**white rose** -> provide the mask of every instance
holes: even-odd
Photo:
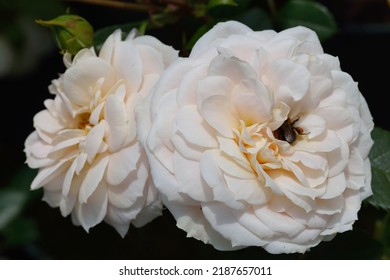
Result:
[[[219,250],[232,250],[250,246],[260,246],[271,253],[285,253],[304,252],[324,240],[330,240],[337,233],[351,229],[363,200],[371,194],[371,172],[368,154],[373,143],[370,133],[374,125],[367,104],[350,75],[341,70],[337,58],[324,53],[316,34],[307,28],[297,27],[277,33],[271,30],[255,32],[239,22],[230,21],[218,24],[198,40],[188,58],[180,58],[164,72],[151,95],[149,118],[141,119],[143,127],[150,125],[150,134],[142,136],[146,146],[154,180],[164,203],[177,220],[177,226],[187,232],[187,236],[209,243]]]
[[[104,220],[115,228],[123,237],[131,224],[140,227],[161,214],[162,205],[151,179],[146,155],[138,140],[134,108],[148,93],[166,67],[177,58],[177,51],[151,36],[143,36],[135,37],[135,32],[131,32],[126,39],[122,41],[120,29],[116,31],[108,37],[97,56],[93,48],[81,50],[72,61],[68,55],[63,56],[67,70],[49,85],[49,91],[55,95],[53,99],[49,99],[44,102],[46,109],[36,114],[34,118],[35,131],[28,136],[25,142],[25,151],[29,167],[40,169],[31,186],[32,190],[44,187],[44,199],[51,207],[59,207],[63,216],[71,215],[74,224],[82,226],[86,231]]]

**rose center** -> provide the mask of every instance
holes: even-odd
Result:
[[[236,130],[235,132],[237,136],[236,140],[239,147],[241,151],[245,156],[248,160],[252,167],[255,172],[258,168],[260,164],[263,170],[278,169],[282,168],[282,158],[280,154],[280,148],[279,146],[272,137],[272,133],[266,124],[255,124],[247,127],[242,120],[240,130]]]
[[[90,118],[90,113],[86,112],[84,113],[82,113],[77,116],[77,128],[83,130],[87,131],[91,130],[93,126],[90,122],[89,120]]]

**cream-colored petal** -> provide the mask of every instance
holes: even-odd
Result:
[[[105,104],[103,101],[102,103],[98,104],[99,105],[95,107],[90,116],[89,121],[92,125],[96,125],[98,124],[100,119],[101,119],[101,115]]]
[[[347,183],[344,172],[339,174],[333,177],[329,177],[326,182],[325,184],[325,188],[326,192],[319,198],[324,199],[331,199],[341,195],[345,190],[347,186]]]
[[[69,100],[76,105],[81,106],[88,106],[91,100],[90,89],[94,87],[99,78],[105,78],[105,83],[111,83],[113,78],[113,71],[111,66],[105,61],[99,58],[95,57],[91,57],[81,61],[75,66],[67,69],[64,74],[64,78],[63,83],[64,91]]]
[[[139,54],[136,46],[130,41],[123,41],[115,45],[115,51],[113,55],[111,63],[114,67],[117,79],[125,79],[127,88],[130,92],[137,92],[141,85],[142,81],[143,67],[143,63],[142,59]]]
[[[46,184],[52,180],[67,169],[69,167],[70,163],[71,162],[61,161],[51,166],[46,167],[39,170],[38,173],[34,179],[31,184],[31,190],[35,190],[46,185]]]
[[[26,155],[26,162],[30,168],[39,168],[51,165],[53,164],[53,160],[48,158],[47,159],[47,155],[52,147],[52,146],[48,144],[40,139],[37,132],[33,130],[26,139],[24,145],[24,151]]]
[[[104,174],[105,174],[109,159],[109,157],[106,153],[105,155],[99,155],[93,162],[89,168],[85,177],[80,187],[79,203],[83,204],[88,202],[89,197],[94,193],[103,180]]]
[[[88,232],[90,228],[95,226],[101,222],[102,222],[107,212],[108,195],[106,185],[102,180],[99,185],[95,190],[93,194],[89,197],[88,202],[84,204],[80,204],[78,211],[78,218],[83,228]]]
[[[330,130],[327,130],[326,132],[320,135],[313,139],[305,140],[307,139],[301,139],[300,141],[296,141],[294,144],[294,149],[308,152],[312,153],[325,152],[330,152],[337,149],[342,145],[341,142],[340,138],[336,135],[336,133]]]
[[[276,100],[286,102],[287,104],[290,99],[296,101],[300,100],[308,93],[310,82],[310,74],[304,66],[294,63],[290,60],[284,59],[273,61],[268,70],[268,77],[270,80],[270,85],[275,92],[276,97],[275,98]]]
[[[350,157],[347,165],[346,172],[346,176],[348,183],[348,188],[355,189],[353,190],[358,190],[366,185],[366,181],[365,183],[366,178],[365,163],[361,156],[356,148],[352,147],[351,148],[350,153]]]
[[[202,147],[209,148],[215,148],[218,144],[213,134],[214,132],[208,124],[204,122],[195,105],[190,106],[186,106],[179,109],[176,116],[176,123],[177,129],[181,132],[185,139],[191,143]]]
[[[180,132],[176,132],[170,139],[176,150],[176,151],[184,157],[190,160],[199,160],[202,156],[202,155],[205,150],[205,148],[201,147],[198,146],[188,142],[182,135]]]
[[[107,136],[107,141],[109,148],[111,152],[115,152],[119,150],[127,135],[127,123],[129,120],[126,112],[124,103],[119,100],[118,97],[112,95],[107,98],[107,101],[105,111],[105,119],[107,122],[109,132]]]
[[[138,169],[131,172],[128,176],[120,185],[114,186],[110,186],[109,191],[109,203],[116,207],[124,209],[130,207],[141,197],[143,202],[145,202],[147,193],[146,186],[148,178],[148,168],[144,165],[140,165]]]
[[[193,199],[197,201],[208,201],[212,199],[212,191],[203,180],[200,172],[199,161],[194,161],[186,159],[178,153],[174,153],[174,159],[175,177],[177,181],[177,191],[184,194],[189,196]]]
[[[54,134],[64,128],[63,124],[61,123],[59,119],[55,118],[46,110],[42,110],[35,115],[33,119],[34,125],[38,132],[43,131],[47,133]],[[50,143],[50,139],[43,138],[46,142]]]
[[[60,142],[54,146],[52,148],[47,156],[50,158],[57,159],[63,158],[66,154],[69,154],[72,150],[77,149],[77,145],[86,138],[84,137],[76,137],[78,138],[73,138],[65,140],[61,142]]]
[[[231,210],[222,203],[215,202],[213,203],[208,203],[202,206],[202,210],[204,215],[214,229],[228,240],[231,242],[233,248],[235,247],[258,246],[263,246],[265,242],[257,236],[246,228],[239,224],[237,218],[232,214]]]
[[[133,42],[138,48],[142,48],[144,46],[149,46],[156,50],[161,57],[162,57],[162,61],[165,69],[167,67],[178,58],[178,50],[176,50],[172,47],[164,44],[156,38],[152,36],[144,35],[146,36],[140,36],[133,38]],[[127,37],[125,41],[130,40],[131,37]],[[142,53],[141,56],[142,58]]]
[[[266,122],[272,118],[273,102],[273,97],[266,87],[261,83],[256,80],[248,79],[240,82],[234,89],[232,96],[232,101],[234,104],[239,116],[248,126],[255,123],[262,123]]]
[[[303,230],[304,230],[305,226],[295,220],[287,215],[283,213],[278,213],[271,211],[268,207],[254,208],[254,212],[258,219],[259,219],[269,228],[273,231],[277,233],[287,236],[292,237]]]
[[[200,112],[205,121],[220,134],[225,137],[233,138],[233,129],[237,129],[239,126],[239,118],[237,113],[231,102],[227,98],[223,96],[216,95],[210,97],[203,101],[200,108]]]
[[[210,79],[217,78],[223,78],[221,77],[206,77],[208,68],[207,70],[208,65],[205,64],[195,65],[188,71],[182,73],[183,77],[181,79],[179,84],[177,88],[177,103],[179,107],[183,107],[189,105],[197,104],[198,100],[203,100],[203,94],[204,90],[207,96],[212,93],[215,88],[216,89],[223,88],[219,92],[224,92],[224,90],[226,83],[214,83],[218,85],[214,88],[210,87],[214,84],[208,80]],[[203,82],[207,86],[202,86]],[[226,78],[225,78],[228,82],[230,81]],[[202,80],[205,78],[206,81]]]
[[[262,187],[256,179],[243,179],[234,177],[224,174],[224,178],[229,189],[233,194],[234,198],[239,201],[244,201],[244,202],[254,206],[265,205],[271,198],[271,193],[269,189]]]
[[[99,53],[99,57],[106,61],[110,63],[112,63],[114,53],[116,44],[117,44],[121,42],[122,32],[120,29],[116,29],[107,37],[102,46]]]
[[[222,251],[229,251],[234,249],[229,241],[225,239],[222,235],[215,230],[206,219],[200,205],[193,206],[188,204],[175,204],[163,201],[164,205],[166,205],[172,214],[175,218],[177,222],[176,226],[183,230],[187,232],[187,237],[192,237],[201,241],[207,244],[211,244],[215,248]]]
[[[104,145],[105,128],[103,122],[102,122],[92,128],[87,135],[85,142],[85,151],[88,156],[88,163],[92,163],[95,158],[100,150],[102,149],[102,145]]]
[[[209,70],[208,74],[211,76],[223,76],[228,78],[235,84],[239,84],[241,81],[251,79],[256,79],[257,75],[253,68],[246,62],[241,60],[236,57],[227,54],[221,53],[210,62]]]
[[[132,222],[134,226],[139,228],[145,225],[153,220],[158,217],[162,215],[162,210],[163,206],[160,200],[155,200],[154,202],[143,207],[136,217]]]
[[[66,193],[65,186],[65,182],[62,192],[62,198],[59,206],[62,216],[66,217],[67,216],[74,211],[75,204],[79,202],[78,201],[79,190],[80,186],[85,174],[80,175],[82,176],[78,175],[73,177],[71,182],[70,183],[69,189]]]
[[[188,86],[193,86],[192,90],[197,89],[196,95],[190,104],[197,104],[199,107],[202,103],[202,102],[212,96],[217,95],[224,96],[229,99],[230,99],[232,93],[235,86],[236,86],[228,77],[224,76],[207,76],[205,79],[196,80],[196,83],[192,84],[186,81],[180,85],[185,84],[182,86],[189,84]],[[190,101],[188,96],[188,92],[184,93],[182,88],[180,87],[180,93],[178,90],[178,98],[184,99],[184,96],[186,96],[187,104]],[[188,74],[183,77],[188,79],[193,77]],[[192,74],[193,70],[189,73]],[[203,74],[203,71],[200,73]],[[203,70],[202,68],[199,70]]]
[[[233,193],[229,189],[225,180],[224,175],[220,169],[217,164],[217,160],[219,156],[219,152],[215,149],[205,151],[201,159],[200,164],[200,169],[202,177],[211,189],[212,189],[214,201],[218,201],[224,203],[229,207],[235,209],[243,209],[244,207],[242,202],[237,201]]]
[[[211,45],[215,44],[221,40],[221,38],[226,38],[234,34],[246,34],[252,31],[250,28],[243,24],[236,21],[228,21],[222,24],[217,24],[199,39],[194,46],[191,52],[191,56],[196,56],[201,53]]]
[[[107,182],[111,185],[118,185],[123,182],[124,179],[128,176],[130,172],[137,169],[137,164],[142,152],[140,146],[137,144],[130,146],[110,155],[110,159],[107,167],[106,178]]]

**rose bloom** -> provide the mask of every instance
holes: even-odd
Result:
[[[260,246],[272,254],[304,252],[324,240],[330,240],[338,233],[352,229],[363,199],[371,195],[371,173],[368,155],[373,143],[370,133],[374,125],[367,103],[350,75],[342,71],[337,58],[324,53],[318,38],[313,31],[303,27],[296,27],[277,33],[271,30],[255,32],[241,23],[229,21],[217,25],[199,39],[188,58],[181,58],[166,69],[140,113],[149,108],[150,114],[142,120],[143,127],[150,126],[150,133],[141,137],[146,146],[154,180],[164,203],[176,219],[178,227],[187,232],[187,236],[198,239],[220,250],[233,250],[251,246]]]
[[[119,29],[108,37],[97,56],[93,48],[80,50],[72,61],[68,53],[63,57],[67,70],[51,83],[48,90],[54,95],[54,99],[47,99],[44,103],[46,108],[34,116],[34,130],[27,138],[24,144],[28,167],[40,169],[31,186],[32,191],[43,186],[44,192],[43,200],[53,207],[59,207],[63,217],[71,215],[73,223],[81,226],[88,232],[90,228],[103,221],[113,226],[123,238],[128,230],[130,223],[138,227],[145,224],[161,214],[162,205],[151,179],[146,155],[138,140],[134,108],[148,93],[166,67],[177,58],[177,51],[151,36],[143,36],[135,37],[135,31],[131,32],[124,41]]]

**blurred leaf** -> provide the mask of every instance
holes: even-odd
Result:
[[[65,8],[59,0],[14,0],[16,6],[18,10],[26,14],[31,16],[33,18],[51,18],[63,13]]]
[[[390,259],[390,211],[386,216],[383,222],[384,222],[384,224],[383,233],[381,237],[381,241],[383,245],[384,249],[384,257],[388,259]]]
[[[0,231],[1,231],[20,214],[27,202],[30,195],[29,187],[36,173],[36,171],[24,166],[13,178],[13,180],[4,188],[0,189]]]
[[[18,246],[29,243],[35,240],[38,236],[38,232],[36,223],[33,220],[21,217],[9,224],[9,226],[2,232],[5,239],[5,246],[9,247],[13,247]]]
[[[217,6],[224,5],[236,6],[238,5],[235,0],[210,0],[207,5],[207,9],[208,7],[209,9]]]
[[[383,254],[382,258],[386,259],[390,259],[390,212],[389,212],[383,217],[385,218],[376,221],[375,226],[375,238],[381,242],[382,244],[383,250]]]
[[[235,17],[236,20],[245,24],[252,29],[256,31],[259,31],[272,28],[272,24],[268,15],[265,11],[257,7],[256,7],[249,9]]]
[[[236,5],[220,5],[212,7],[210,7],[208,12],[210,16],[216,19],[221,19],[218,21],[221,21],[229,18],[233,18],[239,14],[246,11],[249,8],[250,4],[250,0],[237,0],[235,1]]]
[[[373,195],[366,200],[377,208],[382,208],[386,210],[390,210],[390,149],[389,151],[390,143],[390,131],[377,127],[375,127],[371,134],[374,141],[374,144],[370,152],[369,157],[371,162],[372,174],[372,187]]]
[[[25,191],[8,189],[3,189],[5,190],[0,190],[0,231],[4,229],[13,219],[19,215],[27,199],[27,194]]]
[[[277,23],[281,29],[286,29],[292,27],[301,25],[309,28],[315,31],[321,41],[328,39],[336,33],[338,29],[337,24],[331,12],[323,5],[319,3],[307,0],[290,0],[280,9],[276,17]]]

